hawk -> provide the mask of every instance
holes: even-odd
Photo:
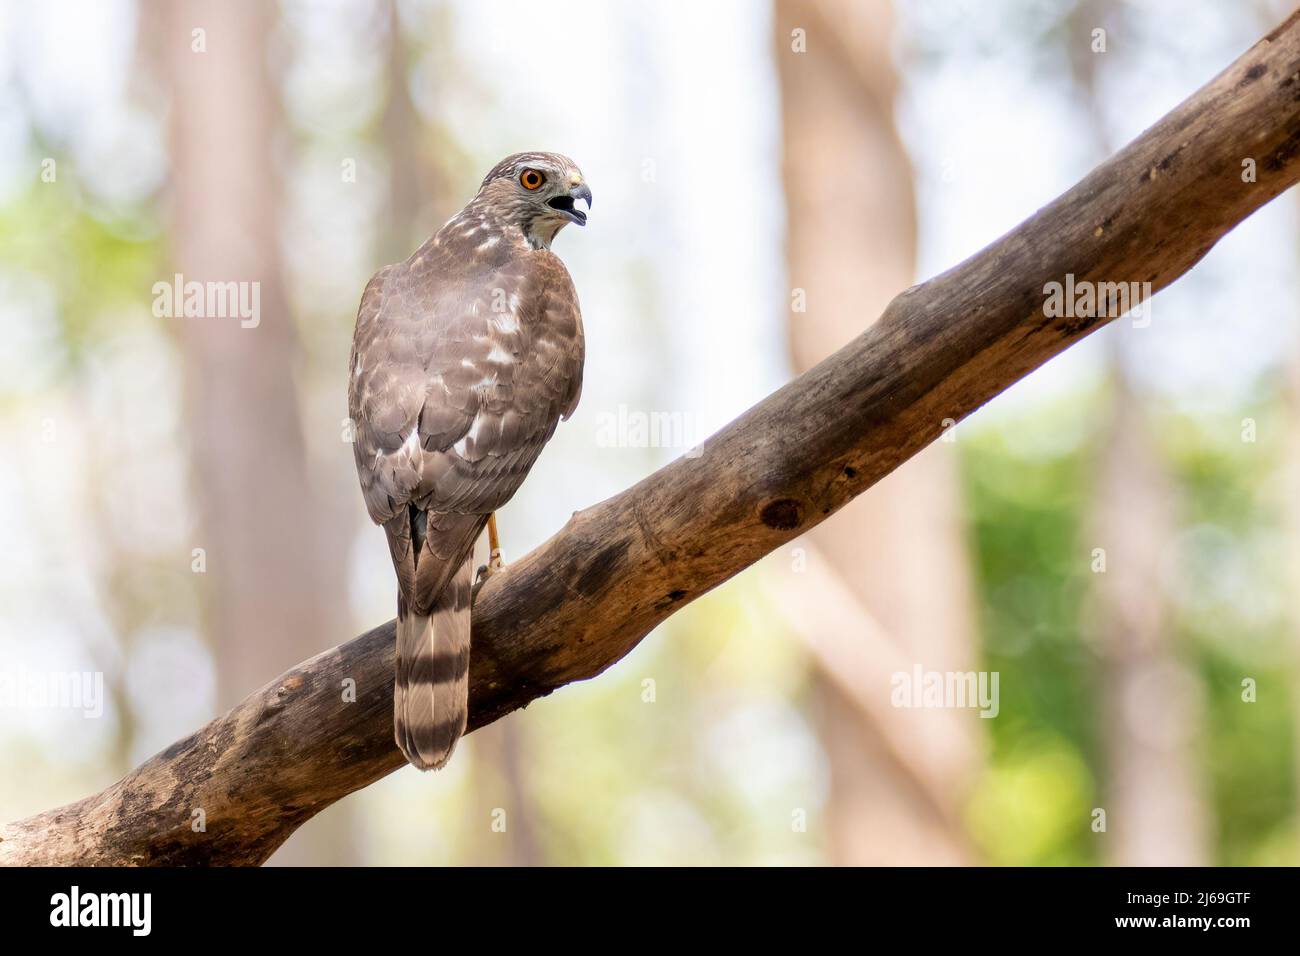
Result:
[[[568,271],[549,246],[567,223],[585,225],[592,194],[575,162],[556,153],[530,152],[507,156],[488,173],[474,198],[404,262],[383,267],[367,284],[359,307],[350,362],[349,399],[356,467],[369,516],[385,530],[399,588],[393,724],[397,745],[410,763],[424,771],[445,765],[466,725],[474,544],[487,524],[492,555],[485,574],[501,567],[493,513],[511,499],[560,421],[572,415],[581,393],[584,339],[577,295]]]

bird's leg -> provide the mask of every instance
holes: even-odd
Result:
[[[505,569],[502,560],[495,512],[489,515],[487,524],[490,554],[488,563],[478,568],[471,598],[471,604],[482,586],[491,575]]]
[[[488,566],[490,574],[503,569],[496,517],[494,511],[489,517],[487,523],[490,553]]]

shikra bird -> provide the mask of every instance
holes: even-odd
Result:
[[[370,518],[384,528],[399,586],[393,726],[397,745],[410,763],[425,771],[445,765],[466,725],[474,544],[487,524],[492,552],[487,574],[501,566],[493,514],[514,495],[561,419],[571,416],[580,397],[584,357],[584,337],[577,295],[569,273],[549,246],[565,224],[585,225],[592,194],[575,162],[556,153],[530,152],[507,156],[488,173],[474,198],[404,262],[383,267],[367,284],[359,307],[350,362],[349,410],[360,483]]]

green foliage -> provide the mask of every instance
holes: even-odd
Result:
[[[1105,805],[1107,768],[1101,729],[1105,724],[1102,662],[1084,637],[1092,547],[1080,533],[1095,502],[1096,441],[1087,432],[1100,396],[1081,394],[992,426],[970,428],[963,438],[962,466],[987,668],[1001,672],[1002,712],[988,724],[993,741],[989,767],[970,804],[968,819],[973,836],[992,862],[1008,864],[1097,864],[1105,861],[1103,841],[1091,831],[1091,808]],[[1195,774],[1204,783],[1207,811],[1214,819],[1214,863],[1294,862],[1294,744],[1295,602],[1290,610],[1280,496],[1273,494],[1288,436],[1280,433],[1286,412],[1277,391],[1254,407],[1209,419],[1171,410],[1156,418],[1158,450],[1175,487],[1177,525],[1169,545],[1174,559],[1162,592],[1174,654],[1193,668],[1202,704],[1194,734]],[[1258,422],[1258,441],[1242,441],[1241,421]],[[1242,680],[1256,681],[1258,700],[1244,702]],[[1056,442],[1063,422],[1075,422],[1073,440]]]

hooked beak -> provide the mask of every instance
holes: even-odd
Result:
[[[590,188],[583,182],[570,189],[568,194],[555,197],[548,202],[549,205],[565,214],[567,218],[581,226],[587,223],[587,213],[590,209],[592,204],[592,194]],[[581,199],[585,204],[586,210],[578,209],[575,203]]]

